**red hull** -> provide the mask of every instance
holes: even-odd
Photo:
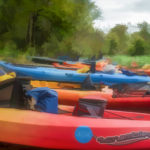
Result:
[[[61,149],[83,149],[90,150],[98,149],[109,150],[107,149],[121,150],[150,149],[150,121],[132,120],[107,119],[78,117],[63,115],[59,115],[43,113],[38,112],[28,111],[9,109],[0,109],[1,116],[0,117],[0,142],[7,142],[17,144],[33,146],[46,148]],[[136,114],[136,116],[143,116],[144,119],[150,119],[150,116],[145,114]]]

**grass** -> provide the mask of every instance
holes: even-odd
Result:
[[[27,58],[28,54],[20,52],[17,50],[11,50],[3,49],[5,50],[0,50],[0,60],[1,60],[13,63],[26,64],[31,64],[32,62],[28,59]]]
[[[125,66],[129,66],[127,67],[131,66],[132,61],[133,62],[136,62],[139,66],[140,67],[141,67],[146,64],[150,64],[150,56],[146,55],[148,56],[134,56],[120,55],[117,55],[113,56],[109,56],[110,59],[111,57],[112,62],[114,62],[121,65]]]

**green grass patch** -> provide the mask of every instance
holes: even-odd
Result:
[[[27,59],[28,54],[20,52],[17,50],[10,50],[12,51],[8,50],[4,49],[5,50],[0,50],[0,60],[1,60],[13,63],[26,64],[31,64],[32,62],[31,61]]]
[[[116,55],[114,56],[109,56],[107,57],[111,58],[112,62],[116,62],[116,63],[121,65],[130,67],[132,62],[136,62],[139,66],[140,67],[141,67],[146,64],[150,64],[150,56],[146,55],[148,56],[134,56],[120,55]]]

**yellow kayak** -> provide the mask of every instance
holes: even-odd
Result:
[[[60,82],[52,82],[44,81],[32,80],[31,82],[30,80],[30,85],[31,83],[32,87],[36,88],[37,87],[45,87],[57,89],[60,88],[58,89],[62,88],[61,89],[65,88],[69,88],[70,89],[71,88],[76,89],[80,89],[81,88],[81,84],[75,83]]]
[[[15,76],[17,75],[13,72],[6,74],[0,76],[0,82],[10,79],[17,77]]]

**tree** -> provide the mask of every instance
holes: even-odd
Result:
[[[128,37],[127,32],[128,27],[125,25],[119,24],[118,23],[115,27],[110,30],[110,33],[113,33],[117,36],[118,40],[118,44],[117,49],[118,47],[117,51],[119,52],[123,52],[127,45],[127,41]]]
[[[133,42],[131,46],[129,48],[129,54],[131,54],[133,56],[140,55],[144,55],[145,54],[146,46],[145,42],[141,37],[137,37]]]
[[[117,33],[110,32],[105,36],[105,40],[103,48],[103,53],[105,54],[112,55],[116,54],[118,50],[119,40],[117,35],[115,34]]]
[[[75,36],[82,31],[87,31],[87,34],[92,32],[95,34],[93,27],[93,20],[100,17],[100,12],[95,5],[91,0],[35,0],[10,0],[12,1],[6,0],[2,0],[0,4],[0,34],[1,32],[0,38],[3,44],[3,46],[10,41],[9,43],[15,43],[16,47],[26,52],[27,47],[33,47],[36,49],[36,53],[41,55],[45,55],[55,53],[63,53],[62,48],[64,52],[69,52],[74,42],[68,39],[74,39]],[[85,42],[81,42],[83,45],[80,47],[85,47],[86,43]]]
[[[143,23],[138,24],[138,27],[140,31],[139,30],[139,34],[145,41],[150,42],[150,26],[147,22],[143,22]]]
[[[101,50],[102,52],[102,48],[104,41],[104,34],[103,32],[98,30],[92,31],[87,32],[87,30],[83,30],[81,31],[76,33],[76,34],[73,38],[72,49],[73,52],[76,52],[77,55],[81,55],[82,56],[91,58],[93,56],[97,56],[97,58],[100,52]]]

